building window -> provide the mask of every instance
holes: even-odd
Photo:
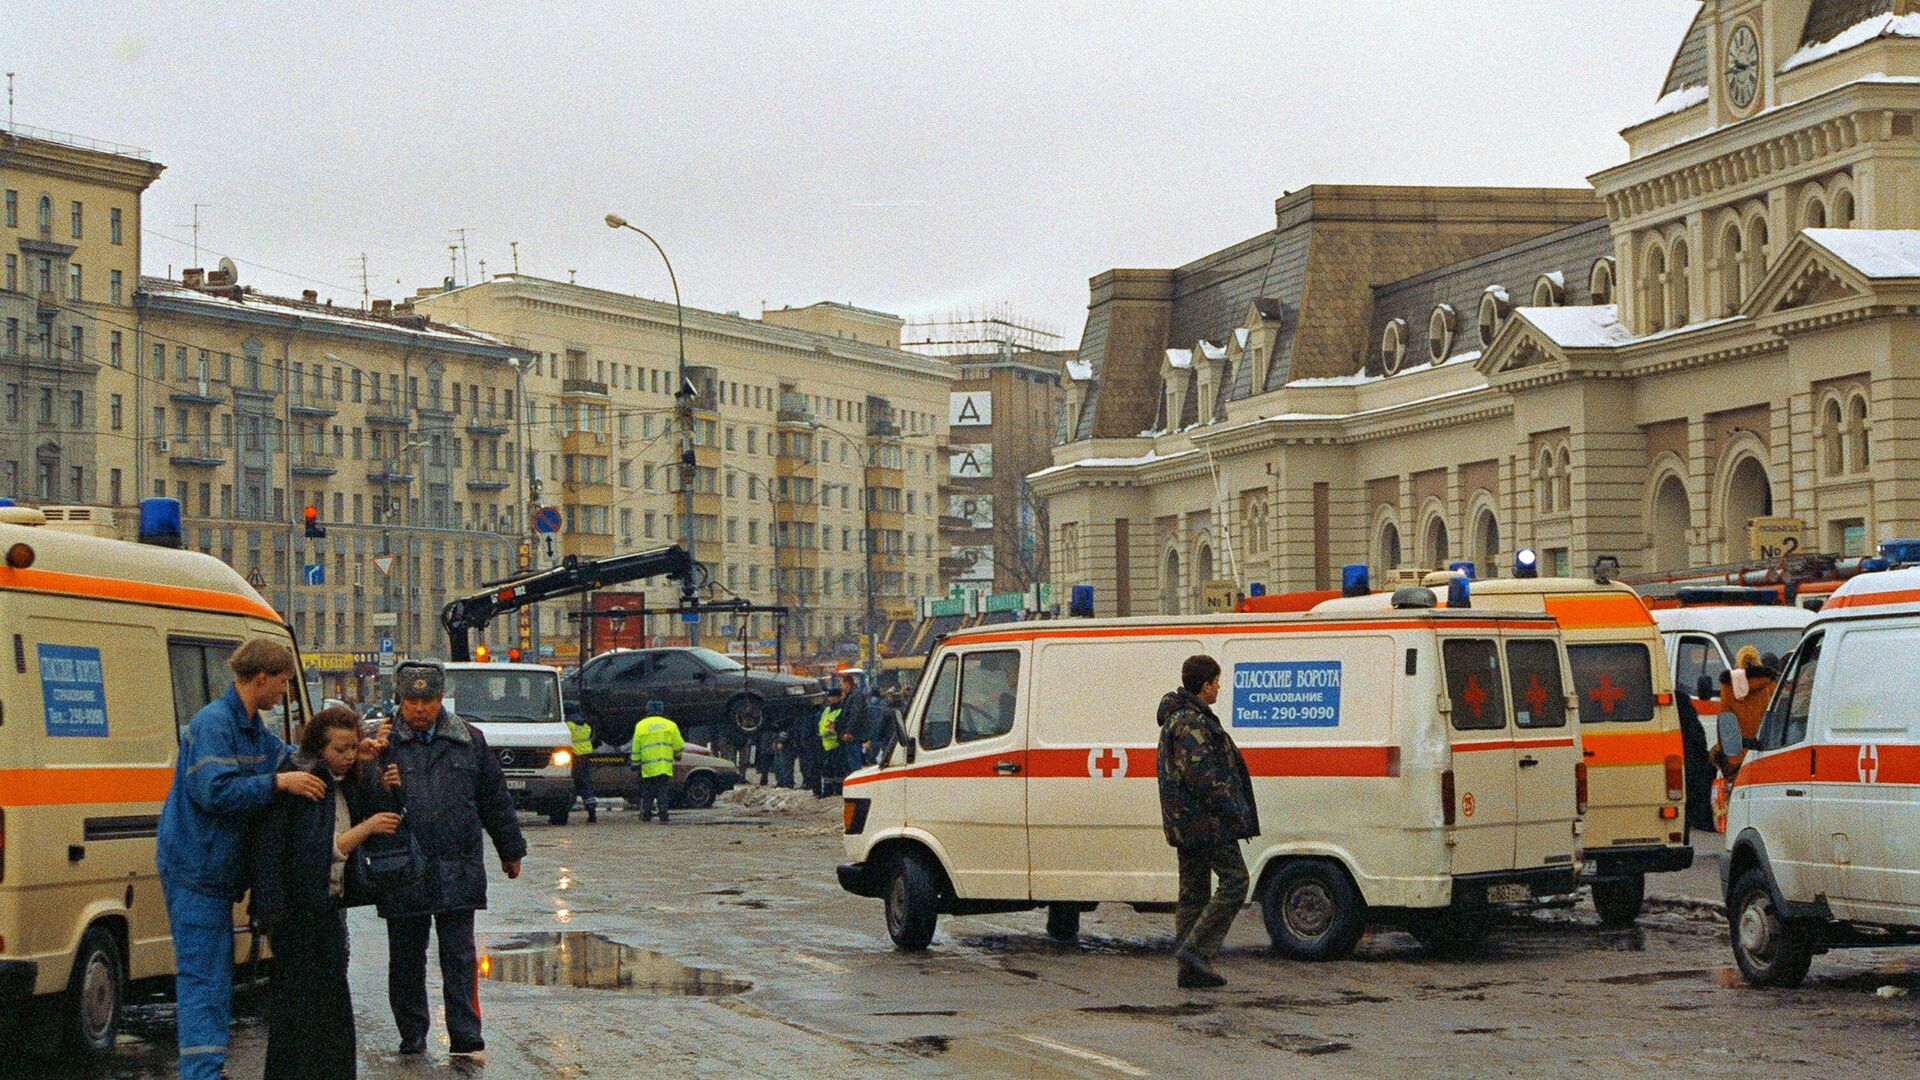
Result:
[[[110,331],[109,342],[109,360],[111,365],[116,368],[121,367],[123,362],[123,344],[122,331]]]
[[[1508,295],[1503,287],[1496,285],[1487,288],[1481,298],[1477,315],[1477,330],[1479,341],[1483,348],[1490,346],[1498,333],[1511,307]]]
[[[119,305],[123,303],[123,276],[122,271],[116,269],[109,272],[109,284],[110,304]]]
[[[1849,399],[1847,425],[1848,455],[1850,470],[1857,473],[1869,471],[1871,465],[1869,408],[1867,398],[1862,394],[1856,394]]]
[[[123,244],[122,229],[122,210],[116,207],[110,209],[110,244],[119,245]]]
[[[5,215],[5,226],[10,227],[18,227],[18,194],[16,190],[9,189],[5,191],[4,203]]]
[[[71,236],[76,239],[83,238],[83,210],[82,203],[78,201],[73,201],[70,208],[71,228]]]
[[[1560,307],[1565,301],[1565,282],[1564,275],[1556,271],[1541,274],[1535,281],[1532,290],[1531,305],[1535,307]]]
[[[50,196],[43,194],[38,200],[38,219],[37,223],[39,231],[44,235],[50,235],[52,228],[52,201]]]
[[[78,264],[70,264],[68,278],[68,300],[77,301],[82,300],[82,267]]]
[[[4,261],[5,269],[4,284],[7,291],[18,291],[18,257],[13,254],[7,254]]]
[[[1428,331],[1430,360],[1436,364],[1443,362],[1451,352],[1457,321],[1455,310],[1450,304],[1438,304],[1430,315]]]
[[[1729,221],[1722,231],[1719,249],[1720,288],[1721,294],[1721,315],[1729,315],[1735,313],[1744,297],[1744,240],[1738,221]]]
[[[1399,371],[1404,360],[1405,348],[1406,325],[1404,319],[1396,318],[1388,321],[1382,332],[1380,347],[1380,360],[1382,373],[1392,375]],[[1165,418],[1170,426],[1174,418],[1169,415]]]
[[[122,430],[123,424],[123,396],[117,393],[110,396],[110,429],[114,431]]]
[[[1668,326],[1666,315],[1667,274],[1668,264],[1665,250],[1656,240],[1648,249],[1639,285],[1643,301],[1643,325],[1646,332],[1659,332]]]

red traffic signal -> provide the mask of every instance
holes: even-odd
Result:
[[[309,538],[325,538],[327,529],[319,524],[319,512],[316,506],[309,505],[305,507],[303,513],[305,536]]]
[[[517,647],[509,647],[508,658],[510,662],[518,663],[522,658],[521,650]]]

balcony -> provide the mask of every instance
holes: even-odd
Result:
[[[288,410],[291,415],[309,418],[330,418],[337,414],[338,410],[318,399],[310,400],[300,397],[295,397],[288,402]]]
[[[476,416],[469,419],[466,430],[472,435],[489,436],[505,436],[509,431],[509,419],[504,417],[480,417]]]
[[[590,431],[576,430],[565,433],[561,439],[561,453],[567,455],[605,456],[609,453],[610,441],[608,435]]]
[[[903,530],[905,526],[905,518],[901,511],[874,509],[868,511],[866,517],[866,527],[878,530],[891,530],[896,531]]]
[[[37,294],[37,313],[40,317],[45,318],[57,315],[61,308],[61,302],[59,297],[56,293],[49,291],[42,291]]]
[[[496,492],[505,490],[512,483],[513,473],[511,469],[503,467],[475,467],[469,471],[465,483],[469,490]]]
[[[562,392],[566,395],[593,395],[601,397],[607,397],[609,392],[608,386],[605,382],[581,378],[565,378],[562,382]]]
[[[376,402],[369,404],[365,421],[371,426],[405,429],[410,426],[411,420],[405,408],[397,402]]]
[[[818,569],[820,562],[820,551],[816,548],[804,548],[789,546],[781,546],[776,551],[776,566],[784,570],[805,569]]]
[[[176,390],[169,393],[170,400],[177,403],[204,406],[211,406],[224,403],[224,399],[209,392],[211,388],[202,386],[191,389]]]
[[[815,502],[804,500],[785,500],[774,502],[774,518],[776,522],[795,523],[817,523],[819,519],[819,507]]]
[[[161,439],[160,443],[172,464],[178,467],[213,468],[225,464],[226,458],[224,451],[209,440],[176,437],[171,439]]]
[[[294,475],[313,477],[333,476],[337,471],[337,459],[328,455],[309,453],[299,453],[293,457],[290,467]]]
[[[405,470],[397,464],[377,463],[369,465],[369,479],[372,483],[387,485],[406,485],[411,483],[414,478],[411,472]]]
[[[783,392],[779,395],[779,404],[776,414],[776,423],[811,426],[815,421],[806,396],[795,392]]]

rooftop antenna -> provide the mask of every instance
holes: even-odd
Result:
[[[363,298],[362,311],[370,308],[370,280],[368,270],[367,256],[365,252],[361,252],[358,259]]]
[[[198,268],[201,264],[199,242],[200,223],[199,216],[199,210],[203,208],[210,208],[213,204],[196,203],[192,204],[193,215],[190,225],[192,232],[193,266]]]
[[[468,255],[467,228],[456,228],[450,230],[457,238],[458,249],[460,254],[460,269],[463,282],[470,285],[472,281],[467,256]]]
[[[576,270],[570,267],[568,271],[569,277],[569,284],[575,283]]]
[[[450,262],[450,268],[449,281],[451,282],[459,270],[459,244],[449,244]]]
[[[517,241],[510,241],[510,248],[512,255],[512,268],[515,275],[519,275],[519,268],[517,250]]]
[[[8,131],[12,131],[14,127],[14,91],[15,73],[10,71],[5,73],[7,84],[8,116]]]
[[[484,283],[487,279],[486,262],[483,256],[479,261],[481,277],[480,280]]]

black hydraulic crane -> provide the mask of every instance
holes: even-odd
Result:
[[[469,633],[483,629],[498,615],[540,602],[562,598],[641,579],[663,576],[681,582],[681,600],[684,607],[697,609],[701,570],[684,547],[675,545],[594,560],[568,555],[560,565],[548,570],[493,585],[487,591],[448,602],[440,617],[448,634],[450,659],[459,663],[471,660]]]

